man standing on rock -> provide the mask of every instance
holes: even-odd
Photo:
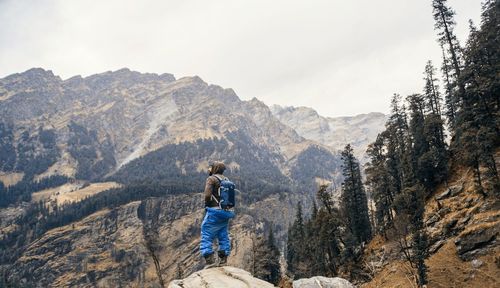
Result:
[[[201,242],[200,247],[201,253],[206,262],[205,268],[215,267],[216,263],[213,248],[212,248],[214,239],[217,237],[219,246],[218,255],[219,261],[219,265],[225,265],[227,262],[227,257],[230,255],[231,245],[228,232],[229,219],[234,218],[234,212],[232,208],[234,207],[234,184],[227,179],[223,174],[226,168],[222,162],[215,162],[210,165],[208,170],[209,176],[206,181],[204,193],[205,208],[206,212],[201,227]]]

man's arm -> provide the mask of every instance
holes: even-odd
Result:
[[[209,206],[208,205],[211,199],[212,191],[212,187],[215,185],[213,177],[208,177],[206,181],[206,183],[204,193],[205,206]]]

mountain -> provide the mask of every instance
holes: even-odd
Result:
[[[354,150],[356,157],[363,163],[367,161],[366,150],[368,145],[376,139],[378,133],[384,130],[388,116],[382,113],[375,112],[347,117],[326,117],[319,115],[316,111],[311,108],[305,107],[284,107],[274,104],[271,108],[274,116],[287,125],[291,127],[301,136],[318,142],[331,147],[336,150],[342,150],[347,144],[351,144]]]
[[[232,225],[234,253],[229,264],[249,269],[253,239],[273,227],[278,241],[282,247],[287,228],[299,202],[307,210],[311,207],[318,184],[327,181],[340,182],[340,160],[335,148],[300,134],[291,126],[278,118],[269,107],[257,99],[242,102],[233,90],[206,83],[197,76],[177,79],[171,74],[140,73],[126,69],[83,77],[77,76],[64,80],[47,70],[36,68],[0,79],[0,251],[0,275],[6,275],[2,281],[48,286],[110,286],[151,284],[172,279],[179,273],[187,275],[199,269],[201,262],[197,249],[202,211],[201,194],[209,161],[222,159],[228,167],[227,175],[239,186],[238,215]]]
[[[1,164],[3,172],[26,172],[28,178],[34,177],[38,180],[51,175],[60,174],[70,177],[92,180],[104,178],[123,168],[132,161],[150,152],[169,145],[178,145],[200,141],[221,141],[236,152],[239,144],[244,145],[246,150],[261,151],[251,156],[266,160],[261,164],[288,177],[293,167],[294,159],[302,152],[313,146],[325,151],[335,157],[328,147],[305,139],[273,116],[269,108],[259,100],[241,101],[233,91],[205,83],[198,77],[187,77],[177,80],[170,74],[143,74],[126,69],[94,75],[84,78],[77,76],[63,81],[51,72],[40,69],[32,69],[22,73],[12,75],[0,80],[0,109],[2,126],[5,130],[2,142],[9,149],[17,152],[5,156]],[[176,167],[186,173],[204,170],[209,159],[219,159],[222,155],[218,152],[180,165],[193,164],[185,172],[186,167]],[[29,168],[26,163],[32,163],[34,159],[43,160],[41,167]],[[228,161],[233,168],[241,166],[238,162]],[[331,170],[325,175],[334,176]]]

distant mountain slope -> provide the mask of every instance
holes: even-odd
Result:
[[[12,75],[0,80],[0,123],[5,131],[1,142],[6,151],[14,151],[0,158],[0,167],[5,172],[27,172],[26,179],[46,177],[56,174],[63,174],[71,178],[95,180],[111,175],[137,158],[165,146],[202,140],[218,141],[224,139],[235,152],[241,151],[254,155],[260,154],[268,163],[259,163],[271,169],[277,168],[285,176],[290,176],[292,159],[312,145],[320,145],[298,135],[293,129],[279,121],[265,104],[256,99],[241,101],[233,90],[205,83],[198,77],[187,77],[176,80],[171,74],[143,74],[126,69],[94,75],[84,78],[76,76],[64,81],[50,71],[35,68],[22,73]],[[190,165],[205,169],[209,159],[226,159],[233,169],[242,165],[219,151],[213,151],[209,154],[190,160],[194,163],[184,163],[186,159],[177,159],[178,171],[183,171],[181,166]],[[320,173],[334,178],[337,172],[331,167]],[[22,163],[41,163],[32,168]],[[330,157],[337,158],[331,152]]]
[[[378,133],[383,132],[387,116],[382,113],[375,112],[348,117],[326,117],[319,115],[316,111],[311,108],[305,107],[284,107],[275,104],[271,108],[273,115],[285,124],[293,128],[302,137],[313,140],[341,151],[349,143],[353,146],[356,155],[362,163],[367,160],[365,154],[366,149],[369,144],[374,141]]]

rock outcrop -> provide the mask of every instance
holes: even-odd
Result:
[[[355,288],[355,286],[348,281],[342,278],[337,277],[333,278],[330,278],[319,276],[309,278],[305,279],[300,279],[293,282],[293,288]]]
[[[181,280],[173,280],[168,286],[168,288],[207,288],[211,287],[224,288],[274,288],[275,286],[265,281],[256,278],[246,271],[238,268],[227,266],[219,267],[201,270],[194,273],[188,277]],[[355,286],[345,279],[337,277],[333,278],[329,278],[320,276],[315,276],[315,277],[293,281],[293,288],[354,288]]]
[[[172,281],[168,286],[168,288],[207,288],[211,287],[250,288],[274,288],[275,286],[267,282],[254,277],[249,272],[235,267],[226,266],[224,267],[220,267],[201,270],[194,273],[185,279]]]
[[[497,245],[497,238],[500,232],[500,221],[491,223],[490,222],[470,230],[460,234],[456,239],[454,243],[456,244],[457,252],[462,259],[466,260],[470,260],[479,255],[483,255],[489,252],[489,248],[493,246]]]

